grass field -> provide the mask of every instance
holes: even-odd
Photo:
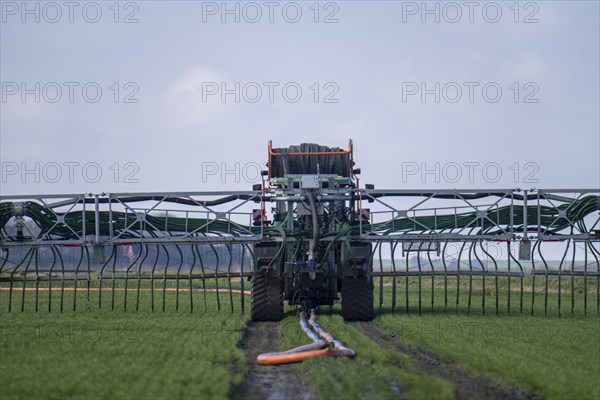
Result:
[[[355,328],[346,324],[338,313],[319,316],[319,324],[338,339],[352,347],[359,354],[353,359],[343,358],[337,359],[325,358],[308,360],[303,363],[303,367],[318,391],[324,398],[399,398],[432,398],[449,399],[453,397],[453,389],[449,384],[435,377],[422,373],[411,358],[401,353],[386,351]],[[298,326],[298,317],[290,316],[284,320],[286,336],[284,341],[289,348],[308,342]]]
[[[184,398],[227,398],[232,387],[240,384],[247,367],[242,350],[237,346],[248,318],[238,313],[216,312],[215,295],[208,294],[208,307],[213,313],[181,311],[174,312],[175,295],[167,292],[167,312],[133,311],[123,312],[121,308],[111,312],[109,306],[98,310],[97,303],[81,310],[49,313],[44,309],[39,313],[29,310],[7,314],[4,309],[0,317],[0,398]],[[142,292],[142,301],[146,306],[150,303],[149,292]],[[71,301],[72,293],[65,293],[66,301]],[[122,304],[122,296],[116,300]]]
[[[113,312],[111,291],[103,293],[102,308],[98,308],[98,292],[92,292],[89,304],[84,291],[78,292],[77,311],[72,310],[74,292],[64,291],[63,312],[59,312],[61,300],[60,292],[40,292],[38,313],[34,310],[35,292],[13,291],[13,312],[7,313],[8,292],[0,291],[0,398],[228,398],[236,391],[250,367],[239,344],[249,318],[249,297],[245,298],[245,314],[241,313],[241,295],[219,294],[220,312],[217,308],[217,293],[206,293],[206,306],[202,292],[193,291],[194,312],[190,313],[189,291],[180,292],[177,312],[175,292],[158,290],[154,292],[155,312],[151,311],[151,291],[140,291],[140,311],[135,311],[136,291],[128,292],[128,309],[124,311],[124,291],[116,291]],[[468,309],[468,279],[461,281],[458,309],[456,305],[456,287],[449,286],[447,295],[450,307],[444,312],[445,295],[436,278],[431,312],[431,288],[424,280],[421,292],[422,316],[418,315],[419,289],[412,278],[408,281],[410,315],[405,312],[405,282],[397,282],[396,309],[390,309],[392,293],[389,280],[385,281],[384,304],[374,322],[375,326],[393,334],[398,342],[412,344],[472,372],[489,376],[500,384],[524,389],[539,398],[600,398],[600,326],[595,307],[594,287],[590,288],[588,318],[583,318],[581,287],[575,300],[575,318],[571,319],[566,307],[561,318],[557,317],[557,292],[548,295],[548,317],[543,317],[544,295],[535,296],[535,317],[530,316],[531,292],[524,291],[524,314],[519,313],[520,293],[511,293],[512,315],[508,316],[506,310],[508,291],[505,283],[500,282],[500,314],[495,314],[495,286],[486,282],[486,314],[482,315],[482,284],[475,279],[473,283],[470,315]],[[355,359],[317,359],[305,361],[299,368],[320,398],[453,398],[454,392],[451,383],[422,371],[415,360],[402,352],[385,349],[354,326],[343,321],[336,308],[324,309],[319,317],[321,326],[359,353]],[[287,316],[280,324],[282,335],[281,350],[308,342],[290,308]],[[563,307],[570,306],[569,290],[562,295]],[[47,312],[49,297],[52,303],[52,313]],[[21,299],[25,296],[25,308],[21,313]],[[376,310],[380,300],[376,291]]]
[[[396,333],[400,340],[415,344],[436,354],[464,366],[471,371],[497,376],[502,384],[523,388],[542,398],[591,399],[600,397],[600,333],[597,319],[577,320],[522,316],[503,317],[489,316],[481,317],[428,315],[419,317],[412,316],[384,315],[377,319],[376,323],[388,331]]]
[[[398,282],[396,308],[384,307],[374,323],[395,335],[400,341],[412,344],[458,364],[471,371],[492,375],[504,384],[523,388],[536,395],[545,398],[600,398],[600,325],[597,311],[596,282],[585,285],[579,279],[573,282],[574,297],[571,296],[571,283],[568,277],[559,282],[556,278],[548,279],[549,295],[544,292],[545,279],[538,277],[534,294],[531,277],[523,280],[523,296],[521,296],[519,279],[513,279],[511,283],[512,292],[508,291],[508,279],[498,279],[499,294],[497,298],[494,278],[486,278],[485,287],[481,278],[470,279],[462,277],[457,290],[456,278],[449,279],[447,294],[443,288],[443,281],[437,277],[433,293],[429,279],[422,279],[421,302],[421,315],[418,315],[419,294],[417,277],[408,280],[409,295],[408,316],[406,312],[405,280]],[[392,291],[385,287],[383,302],[389,306],[392,302]],[[511,315],[508,314],[509,293],[511,297]],[[584,293],[585,288],[588,292],[586,308]],[[559,318],[559,286],[561,313]],[[573,303],[574,317],[570,317]],[[584,318],[585,307],[588,317]],[[499,311],[496,315],[496,303]]]

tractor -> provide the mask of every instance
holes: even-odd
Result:
[[[267,171],[263,172],[264,176],[262,185],[263,197],[263,209],[258,211],[255,223],[266,228],[262,239],[253,246],[253,265],[251,303],[251,316],[254,321],[278,321],[284,317],[284,300],[290,305],[310,309],[325,305],[332,305],[341,298],[342,317],[349,321],[368,321],[374,318],[372,273],[373,267],[373,250],[370,242],[360,242],[358,235],[359,218],[369,218],[358,209],[360,204],[357,194],[359,169],[354,168],[352,140],[348,142],[348,150],[309,143],[274,149],[269,141]],[[267,220],[267,204],[273,205],[271,211],[272,219]]]

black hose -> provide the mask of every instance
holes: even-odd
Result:
[[[333,174],[347,177],[351,176],[350,154],[308,154],[311,153],[339,153],[345,151],[337,147],[329,147],[312,143],[301,143],[303,144],[290,146],[287,148],[274,148],[273,152],[278,154],[269,157],[271,177],[283,177],[287,174]],[[295,153],[307,153],[303,155],[292,155]]]
[[[99,198],[98,203],[125,203],[149,201],[160,201],[195,206],[214,206],[237,200],[249,200],[256,196],[251,195],[239,194],[237,195],[232,195],[213,200],[194,200],[186,198],[167,196],[135,196],[125,197],[117,199],[113,198]],[[82,202],[89,203],[95,203],[95,198],[85,198]]]
[[[313,233],[313,237],[310,243],[310,251],[315,255],[318,249],[319,237],[319,230],[318,211],[316,202],[313,191],[307,191],[307,196],[311,209],[312,217]]]

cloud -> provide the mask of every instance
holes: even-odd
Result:
[[[516,81],[520,82],[539,81],[547,78],[550,72],[548,66],[539,54],[522,54],[515,57],[508,61],[503,71],[504,75]]]
[[[165,96],[165,101],[167,114],[167,118],[171,119],[170,124],[173,125],[202,126],[217,119],[223,119],[231,110],[231,106],[221,101],[221,98],[218,92],[211,95],[211,91],[220,90],[221,82],[226,82],[225,76],[217,71],[204,67],[196,67],[185,72],[168,86]]]

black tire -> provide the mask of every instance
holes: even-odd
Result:
[[[355,277],[344,277],[342,280],[341,294],[342,316],[347,321],[370,321],[374,318],[373,289],[373,283],[368,281],[367,277],[363,275]]]
[[[280,321],[283,317],[283,289],[282,284],[279,278],[261,274],[254,277],[253,281],[251,299],[251,317],[253,321]]]

